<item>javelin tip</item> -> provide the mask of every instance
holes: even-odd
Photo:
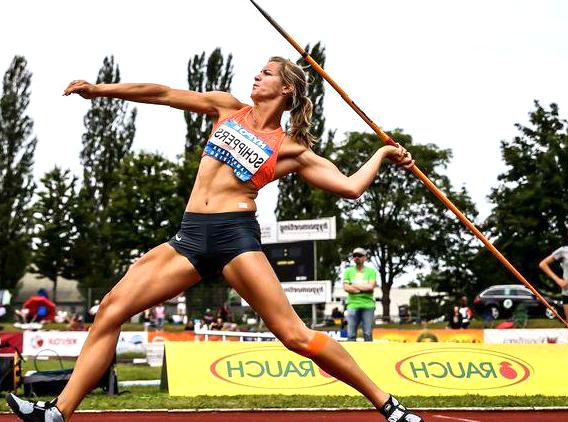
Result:
[[[250,1],[254,6],[257,10],[259,10],[261,14],[263,14],[266,18],[267,14],[254,0],[250,0]]]

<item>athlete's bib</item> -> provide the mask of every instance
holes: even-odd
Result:
[[[242,182],[249,182],[261,167],[273,155],[273,150],[267,144],[233,120],[227,120],[217,128],[210,138],[204,150],[204,154],[228,165],[232,168],[235,176]]]

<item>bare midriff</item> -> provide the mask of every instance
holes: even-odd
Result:
[[[256,211],[256,207],[255,200],[258,194],[258,190],[250,183],[244,183],[239,181],[234,175],[231,167],[212,158],[204,155],[201,160],[196,179],[190,198],[186,207],[186,212],[203,213],[211,213]]]

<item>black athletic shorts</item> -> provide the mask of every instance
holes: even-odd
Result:
[[[568,295],[562,295],[562,301],[563,305],[568,305]]]
[[[250,251],[261,251],[261,237],[260,228],[253,212],[235,212],[206,214],[185,212],[181,223],[181,227],[177,234],[169,240],[169,244],[179,253],[187,258],[193,265],[204,280],[220,275],[225,265],[238,255]]]

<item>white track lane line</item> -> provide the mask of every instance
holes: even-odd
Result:
[[[476,420],[461,418],[447,416],[441,415],[434,415],[432,416],[437,418],[444,419],[465,422],[481,422],[477,420]]]

